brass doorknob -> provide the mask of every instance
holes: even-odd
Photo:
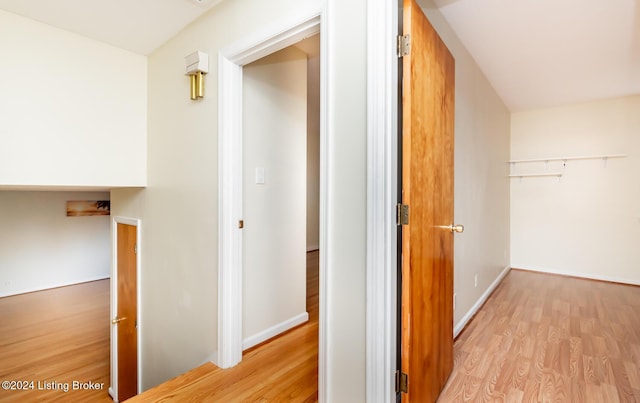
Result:
[[[120,317],[120,318],[115,317],[117,318],[112,319],[111,323],[114,324],[116,324],[128,318],[124,317]]]
[[[460,233],[464,232],[464,226],[462,225],[451,225],[450,228],[451,232],[455,232]]]

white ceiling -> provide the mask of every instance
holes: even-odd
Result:
[[[640,93],[640,0],[435,0],[440,10],[508,107],[513,111],[518,111]]]
[[[467,48],[511,111],[517,111],[640,93],[640,0],[435,0],[442,13]],[[179,32],[183,28],[222,0],[0,0],[0,8],[140,54],[147,55]]]
[[[181,30],[212,7],[223,0],[54,0],[0,0],[0,9],[20,15],[121,48],[143,55],[147,55],[176,35]]]

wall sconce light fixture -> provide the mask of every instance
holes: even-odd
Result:
[[[185,57],[186,65],[186,74],[190,79],[190,100],[196,100],[204,97],[204,75],[208,73],[209,67],[209,58],[207,54],[201,51],[197,51],[191,54],[190,54]]]

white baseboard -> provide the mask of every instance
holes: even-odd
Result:
[[[243,340],[242,345],[243,351],[261,343],[284,332],[309,320],[309,316],[307,312],[304,312],[269,328]]]
[[[527,271],[544,273],[560,275],[572,277],[580,278],[625,284],[632,285],[636,285],[640,286],[640,280],[623,279],[621,278],[606,276],[579,272],[562,270],[542,268],[532,267],[520,268],[522,267],[513,267],[514,269]]]
[[[210,362],[217,366],[219,366],[218,363],[218,352],[216,351],[214,352],[213,352],[203,364],[207,362]]]
[[[454,327],[454,337],[457,337],[471,319],[483,305],[491,294],[494,291],[511,269],[511,267],[505,267],[504,269],[492,283],[485,291],[471,308],[461,319]]]
[[[109,387],[108,389],[108,393],[112,399],[115,403],[118,403],[118,401],[115,397],[115,393],[112,387]]]
[[[82,284],[85,283],[102,280],[109,279],[110,275],[105,276],[89,277],[89,278],[77,280],[69,282],[65,282],[48,284],[43,286],[35,287],[28,287],[20,289],[15,289],[8,292],[0,292],[0,297],[5,297],[47,290],[69,286]]]

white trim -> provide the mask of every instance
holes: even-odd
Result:
[[[397,196],[397,111],[397,72],[396,38],[398,30],[397,3],[384,0],[372,0],[368,2],[367,120],[367,249],[366,276],[367,280],[366,319],[366,402],[381,402],[395,401],[394,375],[396,367],[396,300],[397,296],[396,285],[397,230],[394,213]]]
[[[218,367],[228,368],[238,364],[242,358],[242,232],[237,225],[242,218],[242,81],[243,65],[250,63],[318,32],[320,27],[320,18],[317,12],[303,20],[286,21],[267,31],[243,39],[219,52],[219,97],[218,102],[219,134],[219,278],[218,309],[219,313],[218,334]]]
[[[109,279],[110,275],[103,276],[90,277],[86,279],[75,281],[71,283],[58,283],[54,285],[50,285],[43,288],[31,288],[25,289],[15,292],[4,294],[0,293],[0,298],[19,295],[24,294],[41,291],[51,290],[53,289],[71,286],[83,284],[91,282]]]
[[[625,279],[617,277],[606,276],[572,271],[552,269],[542,268],[535,268],[527,267],[529,268],[511,267],[515,270],[519,270],[543,273],[560,275],[584,279],[603,281],[607,282],[618,283],[628,285],[640,286],[640,280]]]
[[[309,318],[309,314],[306,311],[300,314],[290,318],[269,328],[249,337],[245,338],[242,343],[243,350],[246,350],[272,338],[303,323],[308,322]]]
[[[112,399],[115,403],[119,403],[119,401],[115,395],[115,392],[112,386],[110,385],[108,389],[108,393]]]
[[[243,66],[287,47],[320,32],[320,11],[314,10],[310,12],[306,12],[283,21],[279,21],[260,31],[241,39],[229,46],[221,50],[220,54],[224,56],[238,66]]]
[[[239,363],[242,357],[242,235],[236,223],[242,218],[241,170],[242,158],[242,66],[290,45],[320,31],[320,26],[326,23],[326,10],[313,9],[286,19],[274,22],[266,29],[246,37],[219,52],[218,80],[219,92],[218,113],[219,171],[219,244],[218,315],[218,355],[216,364],[224,369]],[[328,180],[329,167],[327,130],[328,124],[327,102],[329,83],[327,58],[328,48],[325,27],[321,33],[321,76],[320,90],[321,96],[320,127],[320,247],[321,251],[319,269],[320,284],[319,301],[319,377],[318,394],[321,402],[326,395],[326,319],[327,303],[326,292],[327,256],[330,252],[326,237],[327,232]]]
[[[206,360],[203,364],[207,362],[215,363],[218,362],[218,355],[217,350],[210,355],[208,360]]]
[[[111,297],[110,318],[115,317],[117,312],[117,224],[131,225],[136,227],[136,244],[137,248],[136,261],[137,327],[137,387],[138,385],[137,394],[142,393],[142,375],[143,371],[141,339],[142,340],[143,325],[141,304],[142,264],[141,256],[142,242],[141,220],[137,219],[118,216],[113,216],[111,221],[112,235]],[[117,358],[117,330],[116,326],[111,325],[110,367],[111,383],[108,390],[110,395],[115,402],[119,402],[117,394],[118,387]]]
[[[219,144],[219,188],[218,192],[219,204],[219,251],[218,296],[218,360],[216,364],[222,368],[229,368],[240,362],[242,357],[241,339],[242,313],[242,234],[237,225],[242,216],[242,188],[241,184],[242,172],[241,150],[242,126],[242,67],[232,62],[221,53],[219,57],[219,98],[218,102],[219,130],[218,140]]]
[[[330,192],[330,149],[329,130],[332,115],[329,100],[329,89],[330,83],[333,79],[329,72],[329,45],[332,20],[329,17],[328,1],[324,1],[323,9],[320,14],[320,23],[321,27],[320,36],[320,165],[319,235],[319,247],[321,251],[319,255],[319,325],[318,336],[319,340],[318,349],[318,402],[327,402],[329,393],[328,372],[328,359],[330,348],[328,341],[329,324],[327,314],[330,308],[330,303],[327,286],[330,275],[328,267],[329,257],[332,253],[328,237],[330,212],[329,208]]]
[[[457,337],[471,319],[483,305],[492,293],[502,281],[506,275],[510,272],[511,268],[506,266],[503,270],[487,289],[485,291],[471,308],[461,319],[454,327],[454,337]]]

